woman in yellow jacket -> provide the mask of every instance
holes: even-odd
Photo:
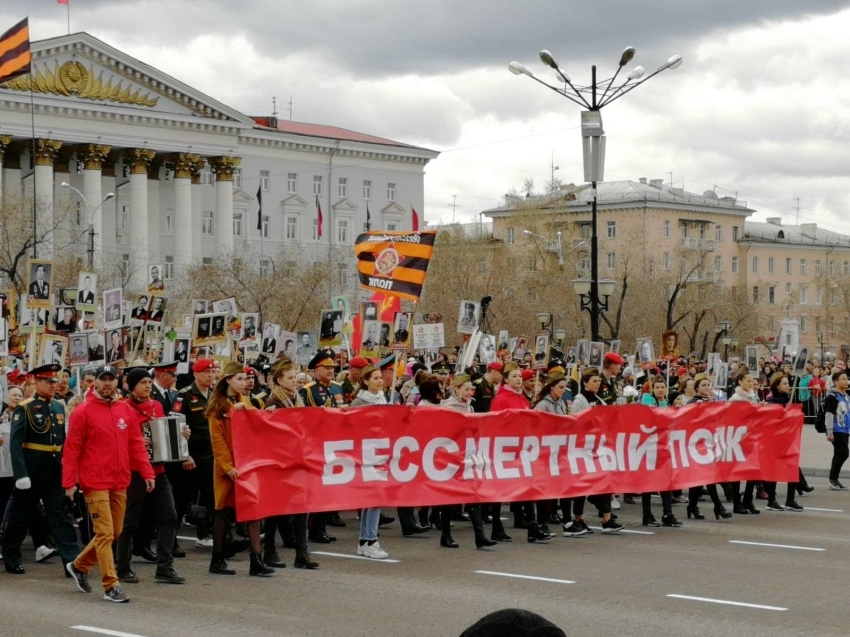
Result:
[[[214,478],[215,514],[213,528],[213,554],[209,570],[212,574],[235,575],[225,560],[223,552],[226,530],[231,518],[235,513],[235,483],[239,475],[233,456],[231,415],[233,410],[254,409],[245,393],[247,388],[246,368],[235,362],[230,362],[225,367],[212,393],[206,410],[214,459]],[[271,576],[275,571],[263,563],[261,553],[260,520],[247,522],[251,550],[249,574],[253,576]]]

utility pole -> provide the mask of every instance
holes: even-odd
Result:
[[[554,180],[555,178],[554,173],[559,170],[559,166],[554,166],[554,154],[553,150],[551,154],[550,165],[550,190],[554,191]]]
[[[457,206],[456,201],[457,195],[452,195],[453,199],[453,200],[450,205],[452,206],[452,224],[455,224],[455,214]]]
[[[293,107],[293,103],[292,96],[290,96],[290,99],[288,105],[289,117],[289,121],[292,121]]]
[[[273,108],[272,113],[272,117],[277,117],[278,113],[276,105],[276,97],[272,97]]]
[[[799,220],[800,202],[800,198],[798,197],[799,198],[795,198],[797,203],[796,210],[796,220],[795,225],[799,225]]]

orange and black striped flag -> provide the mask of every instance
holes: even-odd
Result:
[[[409,232],[387,232],[373,231],[364,233],[358,236],[354,248],[355,254],[358,260],[358,272],[361,287],[367,289],[415,301],[419,300],[432,254],[437,231]]]
[[[0,38],[0,84],[16,77],[30,73],[31,67],[31,56],[28,25],[27,17],[3,34]]]

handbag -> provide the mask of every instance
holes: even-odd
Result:
[[[195,503],[189,506],[185,518],[187,523],[193,525],[199,525],[205,522],[208,516],[207,507],[199,504],[200,495],[199,493]]]

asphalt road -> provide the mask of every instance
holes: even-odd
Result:
[[[760,516],[735,516],[730,522],[690,521],[681,529],[648,529],[640,526],[640,505],[624,505],[620,517],[629,529],[653,534],[593,535],[575,539],[559,537],[546,545],[527,545],[521,530],[513,533],[515,542],[489,551],[475,551],[470,524],[456,524],[452,533],[461,546],[457,551],[438,547],[439,531],[420,538],[403,538],[397,523],[381,532],[381,542],[395,563],[353,559],[358,529],[353,514],[344,514],[348,527],[334,530],[340,541],[312,549],[321,566],[317,572],[292,569],[293,551],[280,551],[289,566],[271,579],[248,578],[247,557],[230,560],[239,573],[232,577],[208,575],[209,550],[189,549],[189,556],[176,564],[188,581],[183,587],[154,583],[154,565],[139,562],[133,566],[143,582],[125,586],[133,601],[120,605],[102,602],[97,571],[93,572],[94,595],[82,595],[61,575],[58,557],[44,565],[34,564],[31,552],[25,555],[26,576],[0,575],[0,633],[3,637],[113,635],[208,637],[245,635],[287,637],[456,636],[481,616],[507,606],[536,611],[562,627],[569,637],[611,634],[638,637],[663,635],[769,637],[848,635],[850,628],[845,589],[848,576],[847,536],[850,529],[850,492],[828,492],[823,479],[813,479],[817,491],[799,500],[808,509],[802,513],[762,511]],[[685,518],[685,505],[675,507],[677,516]]]

